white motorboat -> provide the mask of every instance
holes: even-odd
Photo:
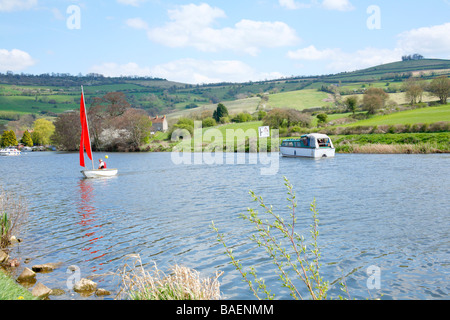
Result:
[[[1,149],[0,152],[0,156],[17,156],[21,154],[21,151],[14,147],[6,147],[8,148]]]
[[[304,135],[299,138],[293,138],[284,140],[281,145],[280,150],[282,156],[287,157],[307,157],[311,158],[334,157],[335,155],[335,149],[333,144],[331,140],[328,136],[324,134],[313,133],[311,134]]]
[[[118,171],[117,169],[96,169],[92,170],[82,170],[81,173],[87,178],[92,178],[107,177],[111,177],[117,175]]]

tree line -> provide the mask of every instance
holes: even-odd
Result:
[[[136,151],[144,144],[149,142],[152,123],[147,112],[141,109],[131,108],[124,94],[120,92],[110,92],[101,97],[91,98],[91,104],[87,111],[91,142],[93,150],[112,151]],[[28,146],[39,145],[54,145],[61,150],[72,151],[79,150],[80,134],[81,134],[80,115],[78,111],[59,114],[54,121],[43,119],[36,119],[34,115],[24,115],[18,120],[7,123],[10,130],[4,130],[0,142],[2,146],[16,146],[18,142],[15,132],[24,131],[21,142]]]

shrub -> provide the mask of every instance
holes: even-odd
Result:
[[[315,201],[311,204],[310,209],[312,213],[312,222],[310,231],[311,237],[310,248],[305,244],[304,237],[295,232],[295,227],[297,219],[295,210],[297,206],[296,196],[292,186],[288,180],[284,178],[287,190],[289,206],[289,221],[280,215],[273,212],[272,206],[267,206],[261,197],[250,191],[252,199],[265,210],[265,215],[260,215],[258,211],[249,208],[246,214],[241,214],[241,218],[254,226],[254,231],[250,239],[260,247],[264,249],[272,261],[275,267],[275,272],[279,277],[282,286],[288,288],[293,299],[303,299],[299,289],[289,274],[291,271],[304,284],[311,298],[315,300],[326,299],[329,284],[323,280],[320,274],[320,265],[319,260],[320,254],[318,244],[318,213],[316,209]],[[241,261],[236,259],[231,249],[226,244],[223,236],[212,222],[212,228],[217,232],[217,239],[225,248],[226,255],[230,258],[233,265],[240,273],[254,295],[260,300],[262,295],[269,299],[274,299],[275,295],[271,294],[262,278],[258,278],[255,268],[250,266],[250,271],[244,271]]]
[[[206,128],[207,127],[212,127],[216,126],[216,120],[211,117],[207,118],[206,118],[202,120],[202,127]]]

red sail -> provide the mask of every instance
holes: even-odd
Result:
[[[84,149],[86,149],[87,154],[90,160],[92,160],[92,155],[90,141],[89,132],[87,122],[87,118],[84,100],[83,91],[81,95],[80,110],[80,117],[81,127],[80,150],[80,166],[84,167],[85,166],[84,157]]]

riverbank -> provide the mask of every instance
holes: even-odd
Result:
[[[32,295],[28,290],[19,284],[1,269],[0,270],[0,300],[36,300],[37,298]]]
[[[336,149],[336,153],[356,153],[379,154],[421,154],[444,153],[450,153],[450,132],[438,132],[436,133],[379,133],[365,134],[343,135],[330,135]],[[160,140],[154,140],[149,144],[141,148],[143,152],[172,152],[178,144],[173,142]],[[218,151],[227,152],[226,143],[214,141],[213,143],[206,142],[202,142],[202,152]],[[233,152],[244,151],[248,153],[251,150],[249,142],[252,138],[245,137],[235,142]],[[272,151],[271,140],[267,140],[267,151]],[[292,136],[288,137],[279,137],[280,143],[285,139],[292,138]],[[189,146],[189,141],[183,141],[183,146]],[[193,146],[194,140],[191,140],[191,151],[194,150]],[[256,146],[257,151],[259,151],[259,144],[257,141]]]

